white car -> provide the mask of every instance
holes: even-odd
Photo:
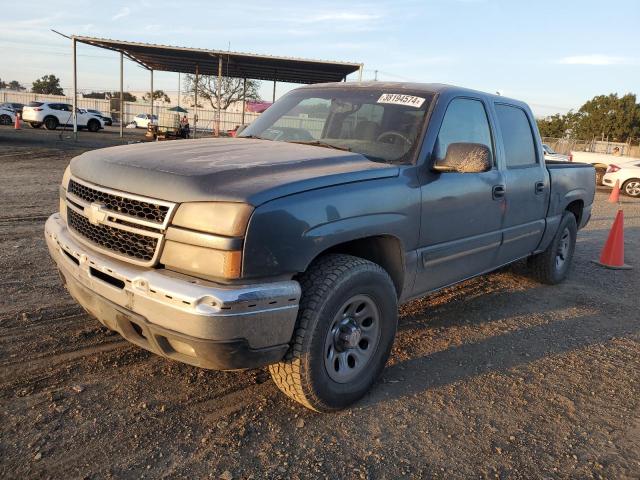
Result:
[[[605,186],[614,187],[617,179],[619,182],[622,192],[629,196],[637,198],[640,197],[640,159],[632,159],[634,160],[614,164],[610,164],[603,178],[603,183]]]
[[[137,128],[148,128],[149,124],[157,125],[158,121],[158,117],[156,115],[144,114],[137,114],[131,123],[133,125]]]
[[[49,102],[31,102],[29,105],[24,107],[22,118],[34,128],[38,128],[44,125],[47,130],[54,130],[60,126],[73,127],[73,106],[65,103]],[[78,129],[87,129],[92,132],[96,132],[104,127],[104,121],[100,118],[77,109],[77,123]]]
[[[550,146],[546,144],[542,144],[543,154],[545,160],[562,161],[567,162],[571,161],[570,156],[558,153],[553,150]]]
[[[15,123],[16,115],[13,109],[4,106],[0,106],[0,125],[12,125]]]
[[[618,155],[601,153],[576,151],[570,153],[571,161],[592,164],[596,170],[596,185],[603,185],[603,178],[610,164],[618,164],[621,162],[635,161],[640,162],[640,159]]]

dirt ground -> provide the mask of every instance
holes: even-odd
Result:
[[[626,260],[636,268],[629,271],[604,270],[594,264],[612,223],[616,206],[606,203],[607,191],[598,191],[592,221],[580,234],[570,278],[558,287],[542,286],[527,278],[522,264],[450,288],[404,306],[392,358],[374,390],[352,409],[328,416],[312,413],[280,394],[265,371],[211,372],[169,361],[129,344],[82,312],[63,289],[45,247],[42,227],[47,216],[57,210],[58,183],[69,159],[85,150],[119,142],[115,133],[82,134],[77,144],[52,132],[0,128],[0,291],[0,477],[5,478],[357,478],[640,478],[640,201],[623,197],[626,227]]]

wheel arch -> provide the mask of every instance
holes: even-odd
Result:
[[[576,224],[579,226],[581,223],[583,213],[584,205],[584,201],[580,199],[571,201],[565,208],[565,211],[568,211],[574,215],[576,220]]]
[[[375,263],[384,269],[390,276],[396,290],[398,298],[400,298],[404,286],[405,270],[404,254],[402,244],[399,238],[391,235],[373,235],[338,243],[320,252],[308,263],[310,265],[321,257],[328,254],[346,254],[361,258]]]

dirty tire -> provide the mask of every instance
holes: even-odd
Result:
[[[575,216],[571,212],[565,211],[561,220],[557,231],[553,239],[546,250],[529,258],[528,263],[532,276],[542,283],[553,285],[562,282],[566,277],[571,264],[572,258],[574,253],[577,233],[577,224]],[[565,249],[562,248],[565,237],[568,233],[568,243]],[[565,250],[561,264],[558,259],[562,250]]]
[[[345,408],[362,397],[370,388],[382,371],[390,353],[397,326],[397,301],[396,290],[387,272],[378,265],[366,260],[349,255],[329,254],[314,262],[300,278],[302,293],[298,317],[290,348],[283,361],[268,367],[274,381],[281,391],[304,406],[319,412],[328,412]],[[357,377],[345,383],[338,383],[331,378],[325,365],[326,341],[342,306],[352,298],[363,296],[372,300],[379,314],[379,337],[370,357]]]

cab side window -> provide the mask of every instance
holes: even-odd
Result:
[[[514,168],[532,166],[537,165],[537,158],[534,144],[533,133],[526,113],[519,107],[503,104],[496,104],[496,111],[504,145],[507,168]]]
[[[481,101],[472,99],[462,98],[453,99],[449,104],[440,128],[434,148],[433,155],[436,166],[445,159],[448,147],[453,143],[476,143],[484,145],[488,148],[491,153],[491,158],[494,159],[490,127],[484,106]]]

